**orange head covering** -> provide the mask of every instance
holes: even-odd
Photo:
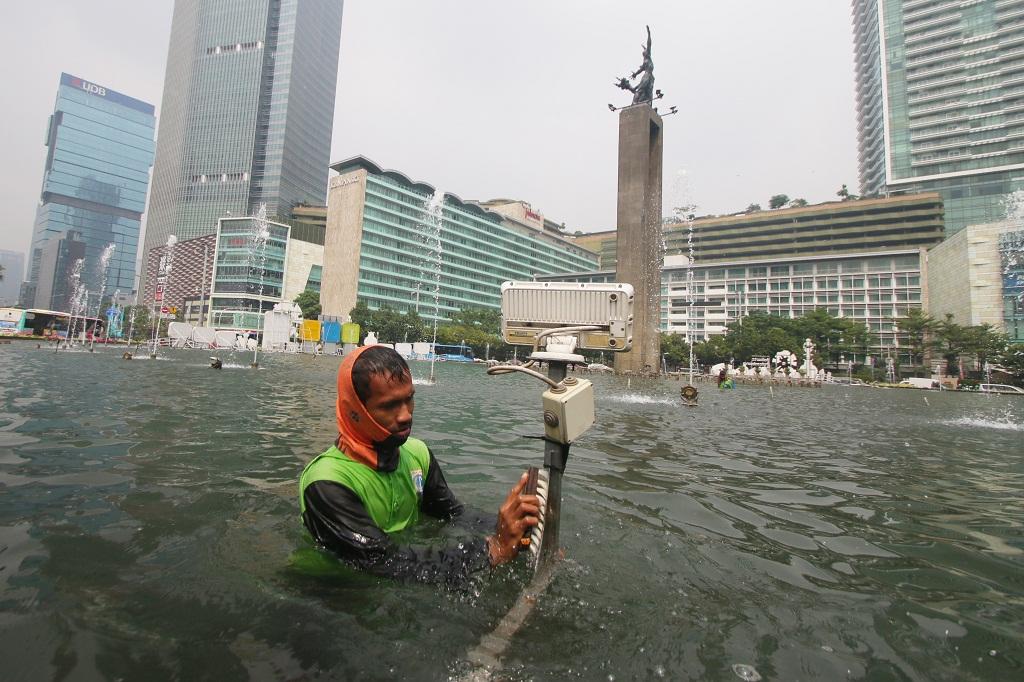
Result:
[[[339,433],[337,447],[350,458],[377,470],[392,471],[397,468],[398,458],[398,447],[391,439],[391,433],[372,418],[368,412],[356,392],[353,381],[353,368],[358,357],[371,346],[363,346],[349,353],[343,360],[339,368],[337,383],[338,395],[336,405],[336,416]]]

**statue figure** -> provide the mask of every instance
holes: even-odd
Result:
[[[637,85],[631,85],[629,78],[620,78],[615,86],[634,93],[632,104],[638,104],[653,101],[655,92],[654,87],[653,61],[651,57],[652,43],[650,29],[647,25],[647,42],[643,49],[643,61],[639,68],[631,74],[630,78],[634,78],[643,73]]]

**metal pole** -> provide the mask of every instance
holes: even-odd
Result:
[[[208,246],[204,244],[204,266],[203,275],[201,283],[201,293],[199,319],[199,327],[203,327],[203,322],[205,306],[205,285],[207,273]]]
[[[548,494],[548,507],[545,522],[544,539],[538,559],[538,571],[556,558],[559,546],[559,537],[561,494],[561,483],[569,452],[569,445],[545,439],[544,456],[544,464],[549,473]],[[548,376],[555,382],[562,382],[567,376],[567,362],[554,360],[549,360],[548,365]]]

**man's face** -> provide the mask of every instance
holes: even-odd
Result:
[[[411,431],[415,390],[410,376],[406,375],[400,380],[392,380],[386,375],[373,373],[370,377],[370,394],[365,405],[367,411],[375,421],[391,433],[391,437],[397,445],[401,445],[409,438]]]

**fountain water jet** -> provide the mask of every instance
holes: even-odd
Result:
[[[166,249],[158,279],[163,278],[165,290],[169,290],[167,284],[169,280],[169,276],[172,269],[174,250],[177,239],[175,235],[169,235],[166,242]],[[157,344],[160,321],[160,307],[163,300],[162,297],[158,300],[154,300],[152,348],[149,358],[154,359],[157,357]]]
[[[84,259],[80,258],[74,262],[69,280],[68,287],[70,292],[69,303],[69,309],[70,317],[65,342],[65,347],[69,348],[76,329],[77,316],[80,310],[82,303],[83,297],[87,298],[87,291],[82,280],[82,271],[84,264]],[[61,346],[58,338],[57,349]]]
[[[441,271],[443,246],[442,240],[444,194],[441,190],[436,190],[432,196],[423,202],[426,218],[424,223],[422,263],[420,280],[424,279],[423,274],[427,265],[432,266],[434,309],[432,331],[430,370],[428,380],[430,384],[435,383],[435,373],[437,330],[439,310]],[[421,283],[417,282],[416,289],[418,302]]]
[[[252,229],[249,236],[249,269],[250,275],[255,267],[259,277],[258,286],[257,313],[256,317],[258,329],[263,327],[260,323],[262,312],[266,258],[266,248],[270,233],[267,217],[267,211],[266,202],[261,202],[252,222]],[[258,357],[259,339],[256,340],[251,367],[258,368]]]
[[[96,331],[96,326],[102,311],[103,299],[106,292],[106,288],[109,262],[116,247],[112,241],[104,249],[101,254],[98,264],[98,272],[100,284],[96,311],[92,337],[90,343],[90,351],[94,346]]]

